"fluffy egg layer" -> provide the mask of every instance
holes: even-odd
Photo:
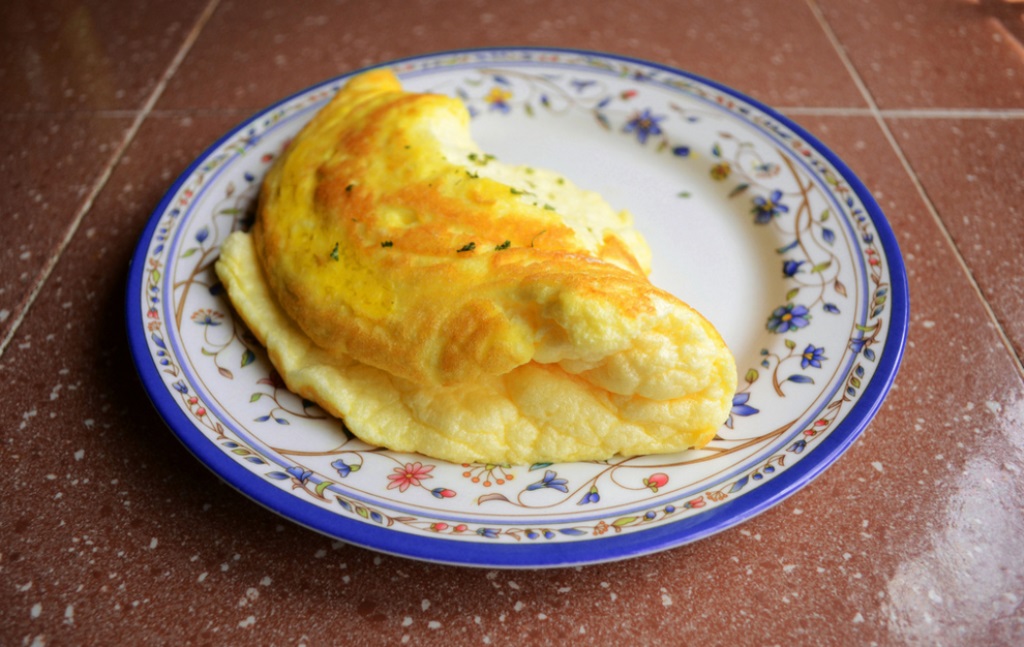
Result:
[[[707,444],[727,416],[736,384],[735,362],[718,333],[697,311],[649,282],[650,252],[627,212],[616,212],[601,197],[550,171],[505,165],[480,150],[470,137],[468,112],[460,101],[445,96],[404,92],[393,73],[378,69],[353,78],[303,129],[271,169],[262,186],[258,216],[250,233],[234,232],[224,243],[216,269],[236,310],[263,345],[288,387],[341,419],[357,437],[372,444],[458,462],[521,463],[608,459],[612,456],[673,452]]]

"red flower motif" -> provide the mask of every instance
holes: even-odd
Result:
[[[660,488],[665,486],[669,480],[669,477],[663,473],[656,473],[644,479],[643,484],[652,490],[652,492],[658,492]]]
[[[390,474],[387,478],[392,482],[388,484],[387,489],[391,489],[398,488],[400,492],[404,492],[411,486],[420,486],[422,480],[428,479],[433,477],[428,473],[435,469],[433,465],[425,466],[419,462],[405,464],[404,468],[394,468],[394,474]]]

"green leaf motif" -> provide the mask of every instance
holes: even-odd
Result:
[[[243,368],[248,365],[254,362],[256,358],[255,353],[250,349],[246,348],[242,355],[240,366]]]
[[[193,247],[185,251],[181,256],[181,258],[187,258],[191,256],[198,251],[198,248]]]
[[[749,184],[743,183],[738,185],[729,193],[728,197],[731,198],[735,197],[743,193],[749,188]]]
[[[758,380],[759,376],[759,372],[754,369],[749,369],[745,376],[745,380],[748,384],[752,384]]]

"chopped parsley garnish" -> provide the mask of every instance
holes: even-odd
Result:
[[[552,205],[548,204],[545,204],[543,208],[546,210],[553,211],[555,211],[555,209]]]
[[[345,191],[350,193],[354,186],[354,184],[350,184],[346,186]]]
[[[330,254],[330,258],[335,261],[339,261],[339,244],[336,242]]]
[[[469,252],[475,250],[476,246],[475,242],[470,242],[465,245],[456,251],[459,253],[465,252]]]
[[[521,195],[525,193],[524,191],[517,189],[513,187],[510,187],[510,192],[514,195]]]
[[[380,244],[382,248],[388,248],[393,246],[393,242],[389,240],[385,240],[387,241],[382,241]]]
[[[466,173],[467,176],[472,179],[478,179],[479,177],[478,173],[472,172],[467,170]]]
[[[508,249],[509,248],[511,244],[509,240],[505,240],[504,242],[499,245],[495,246],[495,251],[499,251]]]

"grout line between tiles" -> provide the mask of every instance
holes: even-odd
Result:
[[[1004,346],[1012,359],[1020,377],[1024,380],[1024,359],[1018,356],[1008,335],[997,317],[964,257],[919,178],[885,120],[885,114],[881,111],[866,84],[856,69],[842,44],[821,11],[816,0],[805,0],[808,6],[834,48],[855,84],[868,104],[870,112],[905,170],[964,272],[970,284],[979,297]]]
[[[125,152],[136,136],[142,125],[163,93],[169,81],[191,49],[220,0],[210,0],[198,18],[176,54],[173,58],[144,105],[136,114],[134,120],[104,169],[94,183],[85,200],[76,212],[56,250],[49,258],[30,292],[21,303],[20,308],[0,345],[0,360],[20,327],[76,233],[85,217],[91,209],[100,192],[104,189]]]

